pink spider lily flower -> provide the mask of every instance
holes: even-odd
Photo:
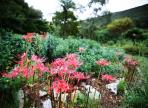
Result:
[[[27,33],[27,35],[22,36],[22,39],[26,40],[28,42],[32,42],[32,38],[35,33]]]
[[[79,58],[78,57],[78,55],[76,54],[67,54],[65,58],[65,59],[72,60]]]
[[[27,54],[25,53],[24,52],[21,56],[21,60],[17,63],[22,67],[23,66],[27,58]]]
[[[90,78],[88,77],[90,76],[85,76],[84,73],[78,72],[73,72],[72,74],[71,72],[70,78],[75,79],[79,80],[78,81],[82,80]]]
[[[11,73],[3,73],[2,76],[8,78],[15,78],[19,75],[20,71],[20,68],[19,67],[15,67]]]
[[[81,63],[82,62],[80,62],[76,59],[72,60],[67,60],[66,63],[67,67],[72,70],[74,70],[80,67]]]
[[[37,64],[35,65],[36,69],[37,69],[42,72],[48,72],[49,71],[48,67],[47,67],[42,63]]]
[[[57,59],[53,62],[52,62],[51,66],[52,64],[52,68],[58,68],[65,65],[65,59],[59,58]]]
[[[104,81],[110,82],[115,80],[115,78],[111,75],[105,74],[101,76],[101,79]]]
[[[79,47],[78,51],[79,49],[79,53],[80,51],[81,53],[85,51],[86,49],[82,47]]]
[[[70,89],[70,87],[68,83],[64,80],[55,80],[52,84],[52,88],[57,94],[69,91]]]
[[[110,65],[110,62],[104,59],[99,59],[101,60],[96,61],[96,65],[97,64],[101,66],[106,66]]]
[[[31,60],[37,63],[41,63],[45,61],[46,60],[35,55],[32,55],[31,58]]]
[[[135,67],[139,65],[138,61],[131,58],[127,56],[126,56],[124,60],[126,66],[131,66]]]

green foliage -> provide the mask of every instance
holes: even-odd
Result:
[[[123,80],[121,80],[118,85],[117,88],[118,95],[119,94],[123,94],[125,90],[126,84],[127,83]]]
[[[1,13],[0,19],[0,23],[1,27],[6,28],[4,29],[8,28],[12,30],[17,33],[35,32],[44,31],[48,31],[48,27],[47,25],[48,23],[42,19],[42,12],[39,10],[37,10],[31,7],[29,7],[27,3],[26,4],[24,0],[1,0],[0,15]]]
[[[1,36],[0,47],[1,45],[0,50],[1,50],[0,55],[1,60],[0,61],[0,71],[9,70],[15,65],[18,60],[18,54],[21,54],[25,52],[26,50],[26,46],[29,45],[29,49],[28,49],[30,54],[35,54],[39,56],[43,56],[42,57],[47,55],[47,53],[48,39],[44,39],[39,35],[35,35],[33,39],[33,41],[30,45],[30,42],[29,44],[24,41],[21,37],[22,37],[22,35],[14,34],[13,33],[2,30],[3,32],[0,33],[1,34],[0,38]]]
[[[97,108],[101,106],[99,102],[99,100],[90,99],[87,95],[84,95],[84,94],[80,92],[80,94],[79,92],[77,98],[76,103],[79,107],[80,108],[85,108],[87,106],[89,108]],[[88,100],[88,104],[87,102]]]
[[[145,39],[147,37],[144,37],[143,30],[138,28],[133,28],[128,30],[122,34],[124,38],[125,37],[131,39],[134,41],[136,40],[136,41]]]
[[[95,30],[97,30],[97,26],[95,25],[95,21],[93,19],[89,19],[87,20],[79,26],[79,32],[81,33],[78,33],[82,36],[81,37],[95,40],[96,38]]]
[[[12,66],[16,63],[17,59],[17,54],[20,54],[24,52],[25,50],[25,43],[21,38],[20,40],[19,35],[15,34],[9,33],[6,32],[5,37],[3,34],[2,40],[0,42],[0,47],[1,45],[0,50],[1,50],[0,57],[1,58],[0,63],[0,71],[2,71],[6,69],[6,70],[9,69],[7,70],[11,69]]]
[[[142,57],[138,57],[139,60],[141,65],[140,68],[141,70],[139,74],[137,82],[134,83],[137,83],[133,86],[135,87],[132,87],[125,92],[127,92],[125,96],[124,105],[125,106],[128,108],[147,108],[148,106],[148,79],[147,66],[148,68],[147,58]]]
[[[54,17],[52,18],[53,20],[53,25],[54,23],[56,27],[59,28],[59,35],[64,36],[73,35],[77,35],[78,33],[78,24],[77,19],[74,14],[73,11],[69,10],[72,9],[76,6],[75,5],[71,0],[61,0],[61,5],[63,9],[63,11],[59,12],[58,11],[56,12]]]
[[[50,49],[48,54],[50,58],[58,58],[63,56],[68,53],[75,53],[79,55],[81,60],[83,61],[83,65],[79,68],[79,71],[86,72],[88,73],[89,72],[96,74],[99,72],[98,67],[96,63],[96,61],[102,58],[104,58],[112,62],[111,65],[105,68],[104,67],[104,72],[111,74],[121,73],[120,72],[120,71],[122,67],[120,64],[116,64],[115,62],[118,62],[122,60],[124,55],[124,54],[123,50],[119,49],[105,48],[100,46],[96,41],[85,39],[75,39],[71,38],[65,39],[53,37],[51,36],[49,40],[50,40],[48,48]],[[83,52],[79,52],[79,48],[81,47],[85,49],[85,51]],[[119,51],[121,52],[121,56],[116,56],[116,52],[120,52]]]
[[[113,33],[121,33],[125,31],[134,26],[134,23],[132,19],[127,17],[124,18],[116,19],[112,21],[112,22],[107,25],[107,29]]]
[[[96,39],[94,40],[96,40],[103,43],[104,42],[108,42],[106,41],[112,40],[112,36],[111,35],[107,29],[100,29],[102,30],[97,30],[95,31],[96,35]]]
[[[0,104],[1,108],[19,108],[18,91],[20,87],[20,81],[19,79],[15,79],[11,80],[7,78],[0,78],[0,95],[1,93],[0,100]]]

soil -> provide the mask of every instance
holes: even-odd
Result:
[[[121,95],[116,95],[110,91],[111,90],[106,89],[105,84],[106,86],[106,83],[98,79],[95,79],[91,81],[91,85],[98,90],[101,94],[101,103],[100,101],[102,108],[120,108],[122,102],[123,96]]]

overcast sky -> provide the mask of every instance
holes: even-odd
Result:
[[[43,17],[49,21],[51,21],[53,14],[54,13],[56,12],[54,11],[60,10],[60,5],[59,0],[24,0],[30,5],[28,6],[32,6],[36,9],[38,9],[42,11],[43,13]],[[148,4],[148,0],[109,0],[109,2],[104,6],[103,10],[109,10],[110,12],[114,12],[121,11],[135,7],[140,6],[144,4]],[[92,16],[92,9],[90,9],[87,7],[83,13],[81,13],[78,11],[74,13],[77,15],[78,19],[85,19],[91,16]],[[72,0],[77,4],[81,4],[79,5],[87,6],[87,5],[90,0]]]

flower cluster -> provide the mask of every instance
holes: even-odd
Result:
[[[81,80],[83,80],[88,78],[90,78],[84,75],[84,74],[80,72],[76,72],[76,69],[79,68],[82,63],[82,61],[81,63],[78,59],[78,56],[75,54],[68,54],[63,58],[59,58],[55,60],[55,61],[51,63],[50,71],[49,71],[52,76],[55,76],[54,79],[55,77],[62,80],[55,80],[52,84],[52,89],[56,91],[56,93],[57,93],[67,92],[69,89],[69,87],[75,86],[73,85],[72,85],[68,82],[72,80],[77,80],[79,82]]]
[[[125,66],[130,67],[135,67],[139,65],[138,61],[131,58],[132,57],[126,56],[124,60],[125,64]]]
[[[110,64],[110,62],[104,59],[99,59],[101,60],[96,61],[96,65],[97,64],[104,67],[105,66],[111,65]]]
[[[27,35],[22,36],[22,39],[26,40],[28,42],[32,42],[33,35],[36,33],[27,33]]]
[[[66,81],[62,79],[63,80],[56,79],[58,80],[55,80],[52,84],[51,89],[55,89],[54,90],[58,95],[58,93],[67,92],[70,90],[70,86],[69,85]]]
[[[13,69],[12,72],[8,73],[3,73],[3,77],[11,78],[15,78],[19,76],[24,77],[27,79],[30,77],[33,77],[31,76],[35,75],[36,71],[38,71],[38,76],[41,76],[44,72],[48,72],[49,71],[48,67],[47,67],[41,62],[45,61],[43,59],[38,57],[39,56],[33,55],[32,54],[31,60],[27,58],[27,54],[25,53],[23,53],[21,57],[19,63],[18,61],[18,66]]]
[[[111,75],[105,74],[101,76],[101,80],[103,81],[110,82],[115,80],[115,78]]]

